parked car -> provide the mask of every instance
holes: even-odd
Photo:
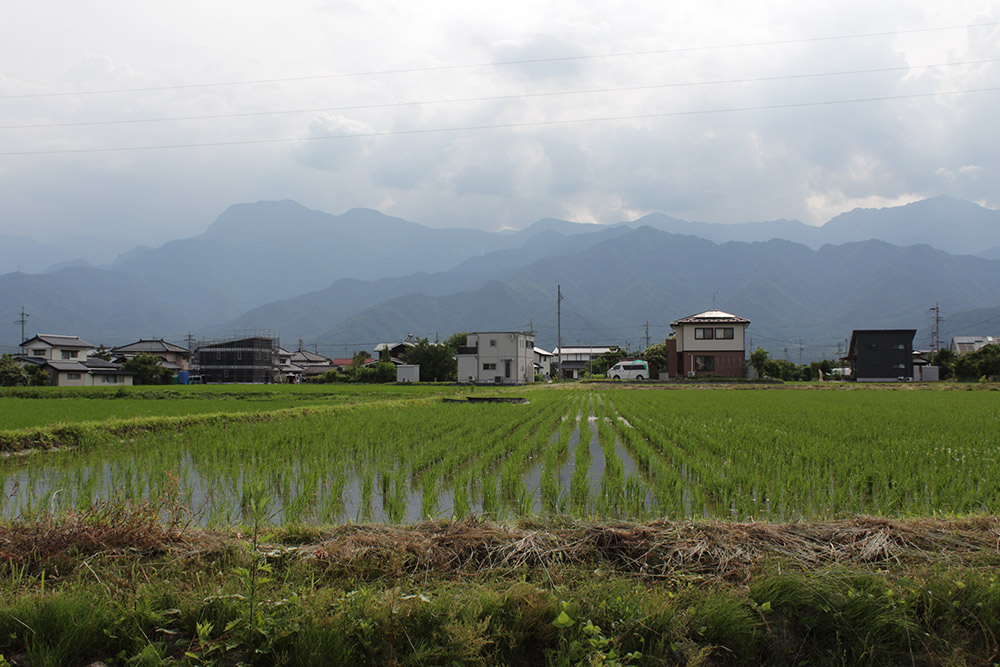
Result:
[[[628,361],[621,361],[616,364],[607,371],[606,377],[615,380],[634,380],[641,381],[650,377],[648,362],[640,360],[630,360]]]

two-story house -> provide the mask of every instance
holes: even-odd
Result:
[[[914,375],[912,342],[916,332],[915,328],[914,329],[854,330],[851,337],[847,358],[853,370],[853,380],[861,382],[885,382],[907,380],[912,380]]]
[[[81,386],[132,385],[134,380],[134,373],[126,370],[120,365],[89,356],[97,348],[75,336],[39,334],[21,344],[26,354],[22,357],[23,363],[39,365],[48,375],[50,386]]]
[[[192,352],[188,349],[161,339],[141,339],[136,342],[111,348],[110,352],[117,362],[123,363],[140,355],[156,356],[161,359],[161,365],[175,373],[189,370]]]
[[[745,373],[745,332],[750,320],[718,310],[710,310],[674,321],[671,325],[675,332],[674,337],[666,341],[668,356],[668,372],[670,377],[688,377],[702,375],[710,375],[726,377],[743,377]]]
[[[22,343],[21,347],[25,350],[25,355],[28,359],[52,361],[76,361],[83,362],[97,348],[75,336],[43,334],[38,334]]]
[[[457,349],[458,381],[464,383],[522,384],[534,382],[534,334],[521,332],[476,332],[467,334],[466,345]]]

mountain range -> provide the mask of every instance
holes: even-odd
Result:
[[[110,345],[153,336],[179,341],[189,332],[202,339],[228,337],[241,330],[265,329],[279,332],[286,347],[296,347],[299,339],[322,352],[338,356],[410,334],[443,338],[458,330],[535,329],[540,347],[553,347],[556,341],[556,286],[561,284],[564,343],[615,343],[637,348],[668,335],[670,321],[714,306],[750,318],[750,343],[795,360],[835,356],[853,328],[919,328],[917,347],[928,345],[929,308],[937,303],[946,317],[940,337],[1000,328],[1000,213],[961,200],[939,197],[899,207],[850,211],[816,228],[794,221],[724,224],[690,222],[658,214],[614,225],[592,225],[547,218],[517,232],[486,232],[468,229],[435,229],[362,208],[331,216],[287,201],[231,205],[203,234],[153,248],[138,246],[99,267],[79,262],[44,273],[9,272],[0,276],[0,340],[6,351],[17,344],[20,307],[29,313],[27,333],[74,333],[92,342]]]

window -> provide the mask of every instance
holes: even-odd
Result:
[[[483,363],[483,370],[496,370],[496,363]]]
[[[714,372],[714,356],[694,356],[694,370],[697,372]]]
[[[489,344],[490,347],[496,347],[496,339],[490,339]]]
[[[721,328],[715,328],[714,333],[716,339],[730,340],[734,339],[734,327],[723,327]]]
[[[713,339],[715,330],[714,328],[702,328],[700,327],[695,329],[695,340],[706,340]]]
[[[77,359],[77,351],[61,350],[61,359],[65,360],[72,359]]]
[[[66,377],[67,377],[68,380],[80,380],[81,378],[81,374],[79,373],[68,373]]]
[[[29,349],[29,356],[35,358],[45,358],[45,349]]]

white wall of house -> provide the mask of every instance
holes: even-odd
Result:
[[[41,341],[37,341],[26,349],[27,356],[37,358],[41,358],[53,361],[84,361],[92,350],[84,348],[73,348],[57,346],[50,346]]]
[[[529,334],[514,332],[478,332],[468,334],[466,347],[476,347],[476,354],[458,354],[458,382],[516,384],[534,382],[534,337]]]
[[[55,385],[60,387],[85,386],[92,386],[93,382],[93,378],[87,371],[61,371],[56,374]]]
[[[729,351],[741,351],[745,349],[745,336],[746,324],[736,323],[712,324],[688,323],[678,326],[681,330],[676,337],[678,344],[677,352],[692,351],[718,352]],[[699,330],[705,330],[712,329],[712,338],[699,338]],[[732,332],[732,338],[724,338],[720,336],[728,335],[727,330]]]

